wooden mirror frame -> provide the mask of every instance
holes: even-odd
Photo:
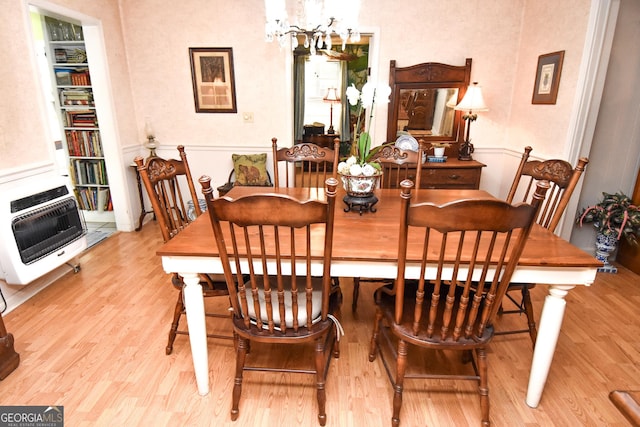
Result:
[[[434,62],[424,63],[406,67],[397,67],[395,59],[390,61],[389,83],[391,90],[390,102],[388,110],[387,135],[387,141],[397,141],[398,122],[401,96],[400,92],[404,89],[424,89],[457,88],[458,92],[457,105],[464,96],[470,81],[472,58],[467,58],[464,66],[456,66]],[[419,137],[428,142],[448,142],[454,144],[461,142],[464,138],[465,122],[461,119],[462,111],[455,111],[454,116],[452,136],[439,135]],[[458,145],[447,150],[447,151],[458,153]]]

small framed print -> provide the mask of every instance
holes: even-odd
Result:
[[[195,107],[197,113],[237,113],[232,48],[189,48]]]
[[[551,53],[539,56],[532,100],[532,104],[556,104],[557,97],[564,55],[565,50]]]

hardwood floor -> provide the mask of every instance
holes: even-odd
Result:
[[[92,248],[81,257],[81,272],[68,274],[4,317],[6,328],[15,336],[15,347],[21,358],[21,365],[0,384],[0,405],[64,405],[66,425],[73,426],[187,426],[317,426],[315,394],[312,377],[301,375],[268,376],[263,373],[246,373],[238,421],[232,423],[229,416],[234,363],[233,346],[229,341],[210,341],[210,393],[204,397],[197,395],[188,337],[178,335],[172,355],[165,356],[166,339],[176,294],[155,253],[162,239],[154,223],[147,223],[139,233],[118,233]],[[528,334],[495,337],[489,352],[491,419],[494,426],[627,426],[627,422],[607,397],[613,389],[640,390],[640,277],[621,267],[618,274],[599,273],[595,284],[589,288],[579,287],[569,293],[567,311],[550,375],[539,409],[529,408],[524,401],[532,352]],[[373,311],[371,296],[376,284],[362,284],[357,316],[350,313],[351,280],[342,279],[344,294],[342,321],[346,334],[341,342],[341,357],[332,361],[327,381],[327,426],[389,426],[392,390],[379,359],[370,364],[367,358]],[[401,416],[401,426],[479,425],[480,403],[471,383],[449,383],[435,381],[430,384],[407,382]],[[531,291],[538,319],[547,288],[539,285]],[[212,318],[211,328],[224,328]],[[524,321],[504,318],[503,322]]]

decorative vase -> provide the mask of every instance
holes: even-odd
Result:
[[[378,186],[382,173],[370,176],[358,175],[351,175],[339,174],[344,188],[347,193],[343,200],[347,206],[344,210],[346,212],[353,210],[357,210],[362,215],[365,211],[375,212],[376,210],[374,206],[378,200],[374,193],[374,191]]]
[[[374,191],[377,187],[382,173],[371,176],[360,175],[356,176],[352,175],[340,175],[344,188],[348,195],[355,197],[367,197],[373,194]]]
[[[439,158],[444,157],[445,149],[445,147],[434,147],[434,156]]]
[[[600,272],[604,272],[617,273],[617,268],[609,263],[608,259],[611,254],[615,251],[617,247],[618,241],[615,235],[598,232],[596,235],[596,251],[595,256],[597,260],[601,261],[604,265],[597,270]]]

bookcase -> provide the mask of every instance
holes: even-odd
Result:
[[[69,164],[69,174],[79,206],[84,212],[85,219],[90,222],[114,222],[114,216],[102,142],[97,113],[94,101],[90,70],[81,26],[44,15],[44,30],[48,56],[51,67],[56,109],[59,113],[62,137]]]

